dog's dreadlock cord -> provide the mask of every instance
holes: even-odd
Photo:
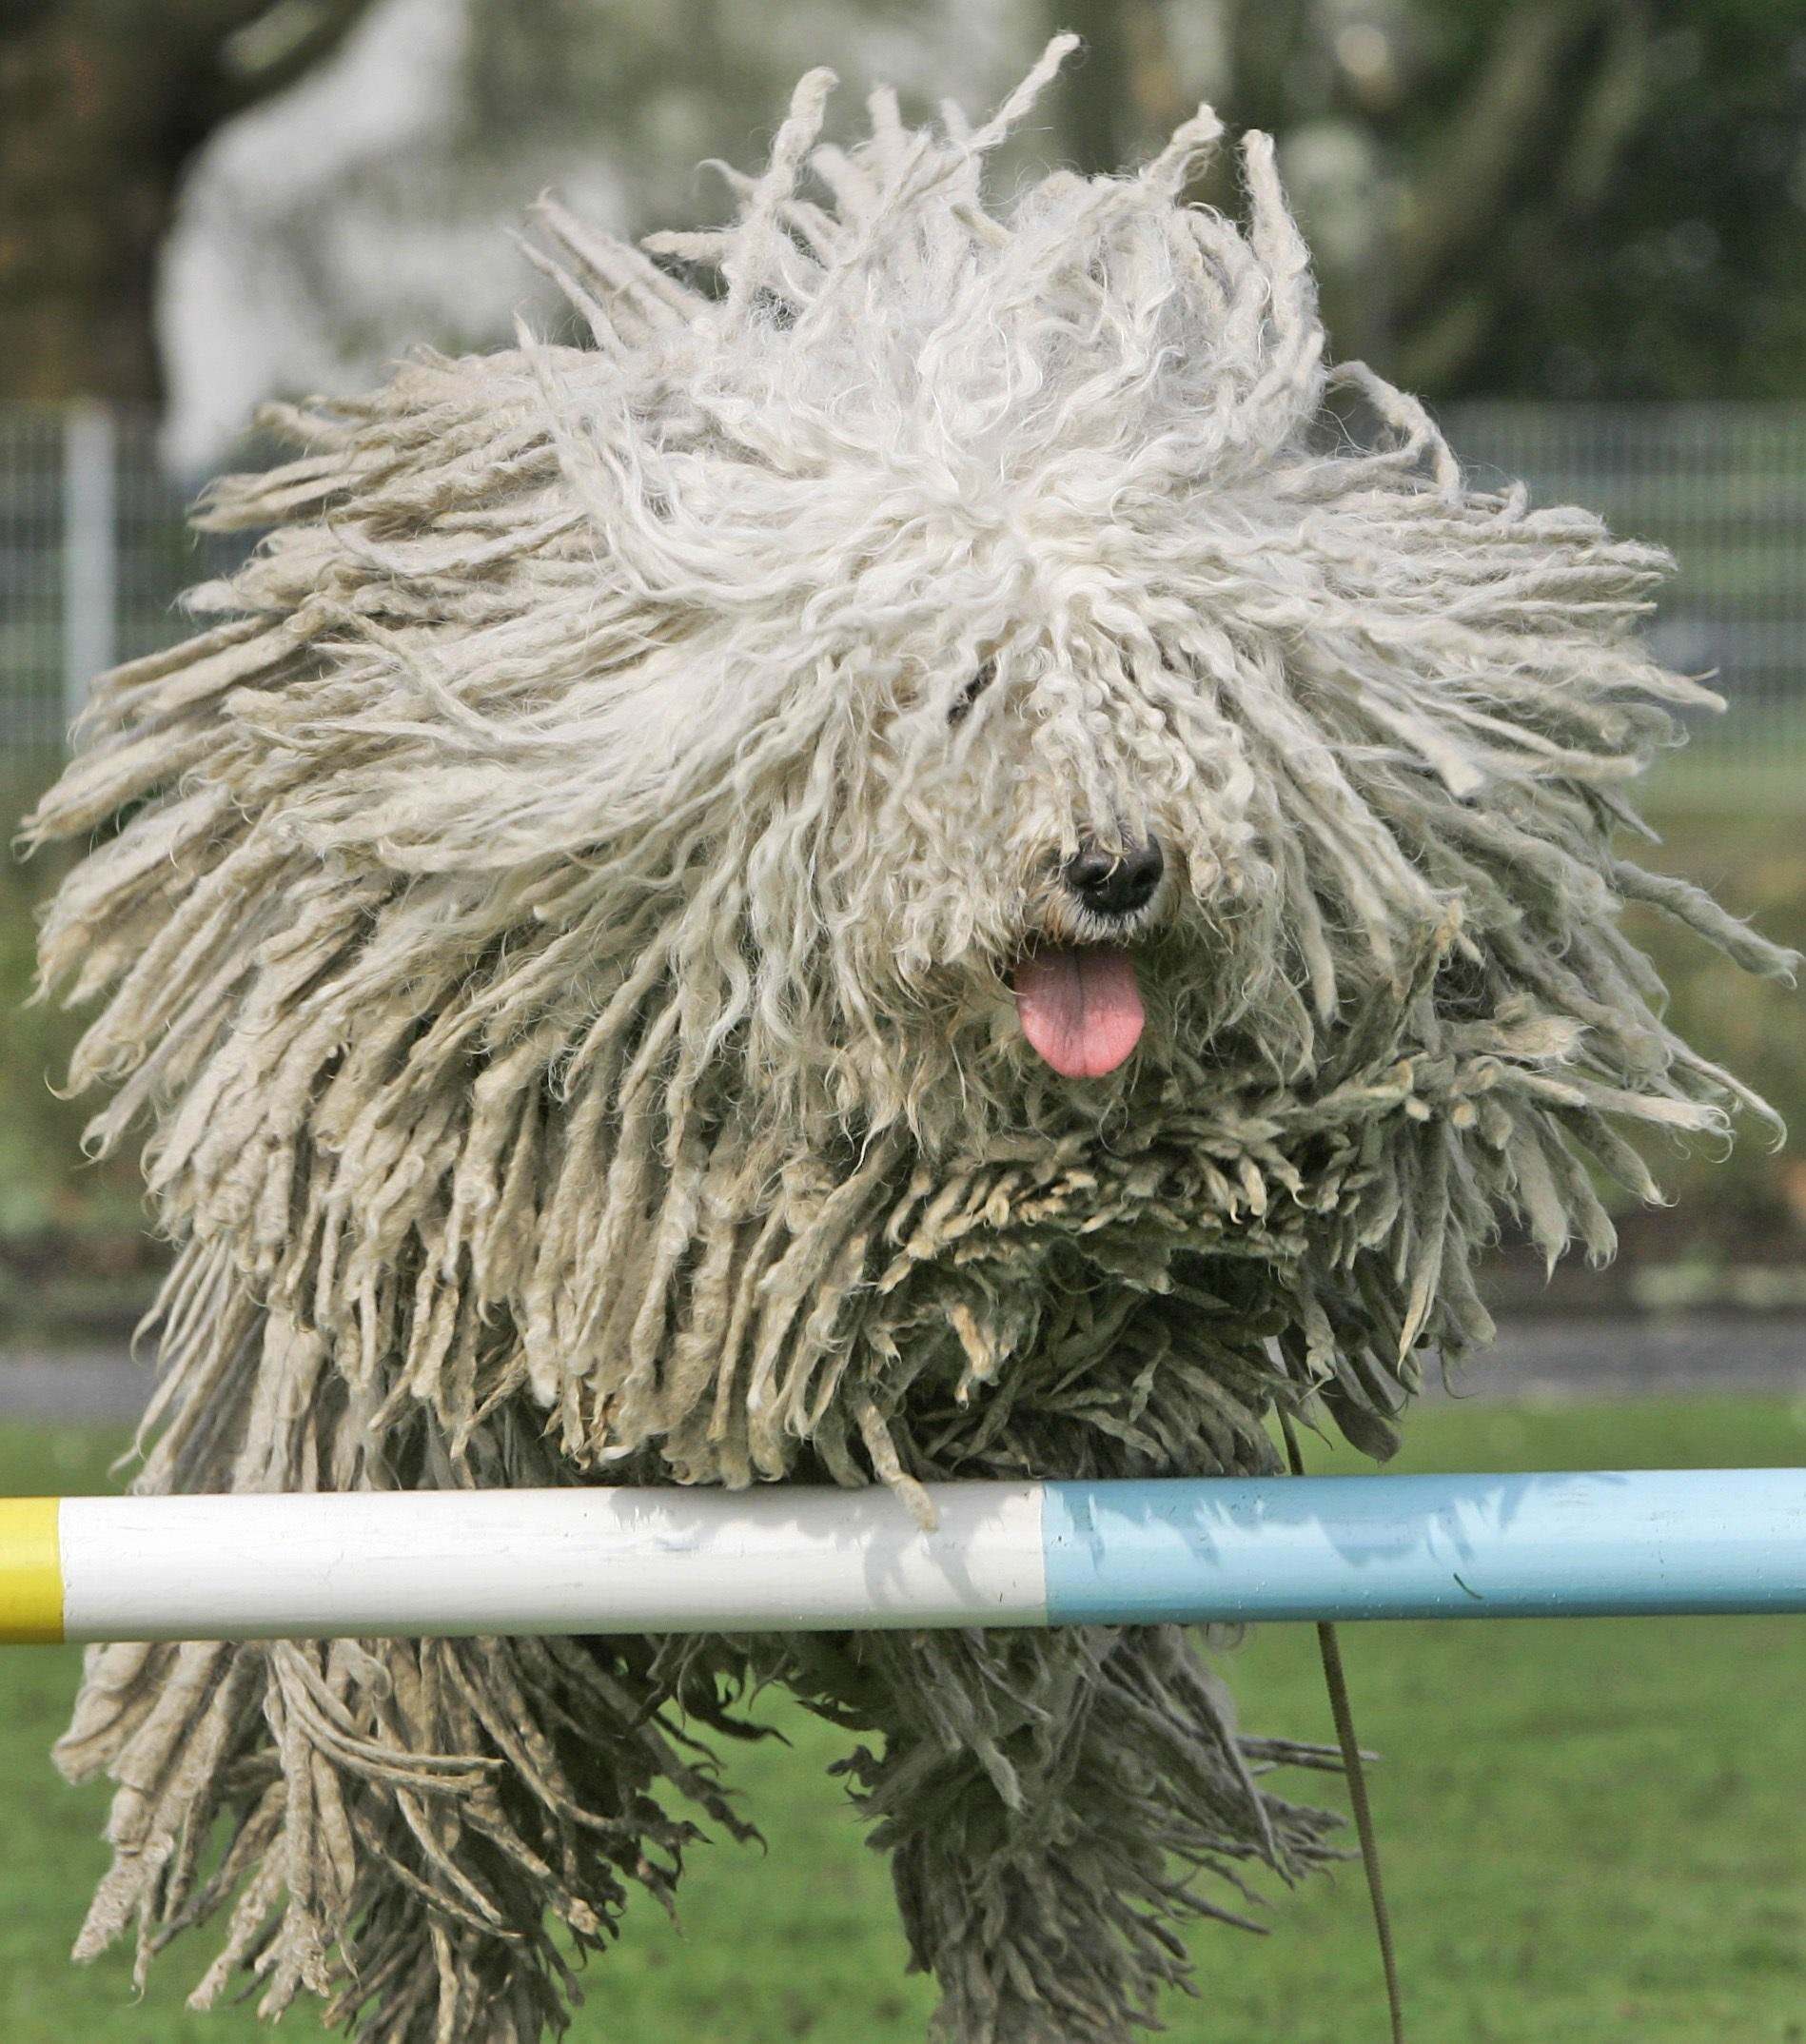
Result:
[[[1389,1917],[1361,1751],[1356,1735],[1335,1624],[1322,1621],[1315,1626],[1322,1665],[1346,1779],[1375,1924],[1387,1997],[1391,2044],[1405,2044],[1403,2005]],[[1291,1474],[1302,1477],[1305,1471],[1290,1414],[1281,1407],[1278,1415]]]

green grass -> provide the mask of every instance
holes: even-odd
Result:
[[[1628,920],[1639,941],[1647,948],[1670,993],[1670,1020],[1685,1040],[1753,1086],[1784,1117],[1791,1137],[1778,1152],[1748,1120],[1729,1159],[1709,1143],[1655,1153],[1656,1175],[1704,1234],[1731,1240],[1746,1229],[1796,1240],[1798,1253],[1806,1254],[1806,1006],[1799,990],[1740,974],[1699,939],[1654,913],[1637,912]],[[1664,840],[1659,847],[1633,850],[1642,862],[1696,881],[1772,940],[1806,953],[1806,821],[1796,807],[1737,812],[1676,808],[1656,815]]]
[[[53,1004],[31,1004],[38,909],[71,860],[56,850],[22,865],[7,848],[19,820],[48,779],[49,767],[0,769],[0,1241],[45,1233],[128,1233],[145,1226],[135,1155],[98,1165],[84,1158],[80,1136],[99,1099],[71,1100],[58,1095],[83,1020]]]
[[[1387,1758],[1373,1780],[1416,2044],[1797,2044],[1806,2039],[1806,1622],[1775,1619],[1397,1624],[1348,1628],[1344,1641],[1364,1740]],[[579,2044],[893,2044],[920,2037],[932,1995],[905,1974],[883,1870],[824,1770],[843,1741],[776,1700],[766,1714],[792,1742],[735,1751],[730,1763],[770,1852],[710,1843],[693,1854],[678,1932],[650,1903],[634,1914],[619,1947],[588,1974],[593,1997],[571,2032]],[[45,1759],[76,1678],[74,1651],[20,1649],[0,1657],[0,2034],[11,2044],[228,2044],[256,2033],[244,2012],[186,2015],[180,1997],[205,1963],[203,1944],[177,1945],[135,2001],[122,1954],[79,1973],[64,1963],[89,1885],[101,1870],[105,1791],[66,1789]],[[1354,1867],[1276,1902],[1268,1939],[1205,1931],[1196,1941],[1202,2001],[1168,2008],[1171,2038],[1242,2044],[1378,2044],[1384,2029],[1362,1880]],[[1806,1462],[1806,1406],[1727,1401],[1575,1409],[1428,1409],[1417,1416],[1405,1464],[1443,1469],[1763,1464]],[[1306,1736],[1330,1736],[1308,1628],[1262,1630],[1227,1661],[1247,1723]],[[0,1488],[13,1492],[103,1487],[110,1436],[0,1427]],[[297,2010],[286,2034],[317,2034],[311,2015]]]

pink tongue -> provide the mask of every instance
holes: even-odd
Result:
[[[1021,1027],[1031,1045],[1059,1074],[1074,1078],[1099,1077],[1116,1069],[1131,1054],[1142,1033],[1145,1017],[1133,964],[1128,953],[1117,948],[1094,947],[1040,949],[1017,966],[1014,988]]]

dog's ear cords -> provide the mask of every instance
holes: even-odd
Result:
[[[1316,1630],[1323,1670],[1347,1784],[1375,1926],[1387,1999],[1390,2044],[1405,2044],[1402,1999],[1389,1916],[1365,1779],[1363,1753],[1358,1743],[1335,1624],[1320,1621]],[[1291,1474],[1299,1477],[1305,1473],[1291,1416],[1282,1406],[1278,1415]]]

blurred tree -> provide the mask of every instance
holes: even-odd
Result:
[[[1045,18],[1086,35],[1091,55],[1065,87],[1063,143],[1084,168],[1119,168],[1201,96],[1210,97],[1232,125],[1266,128],[1280,138],[1286,178],[1316,248],[1326,320],[1338,354],[1364,356],[1409,386],[1436,394],[1652,396],[1796,394],[1806,364],[1806,4],[1787,0],[1052,0]],[[1227,198],[1229,174],[1219,165],[1203,195]]]
[[[0,0],[0,395],[158,394],[150,309],[158,250],[184,184],[167,305],[183,461],[207,462],[260,391],[356,386],[413,339],[457,347],[502,340],[531,280],[498,230],[548,183],[602,224],[628,234],[719,213],[722,192],[695,167],[709,155],[756,162],[800,70],[827,61],[849,82],[830,118],[845,133],[871,80],[892,79],[916,116],[950,90],[970,108],[994,102],[1052,29],[1076,28],[1089,47],[996,173],[1006,187],[1039,156],[1111,169],[1130,163],[1205,96],[1234,125],[1269,128],[1316,252],[1332,344],[1434,395],[1725,396],[1796,392],[1806,361],[1806,0]],[[367,14],[370,27],[340,65],[320,64]],[[1229,201],[1233,169],[1223,164],[1199,195]]]
[[[185,169],[208,136],[245,108],[285,87],[337,48],[372,0],[11,0],[0,11],[0,398],[55,400],[80,395],[155,403],[163,386],[154,325],[156,270]]]
[[[1033,60],[1042,0],[790,0],[780,9],[730,0],[383,0],[347,58],[220,136],[191,178],[166,274],[164,319],[174,371],[167,448],[186,468],[213,462],[259,394],[359,387],[416,342],[455,349],[506,343],[516,311],[574,337],[577,329],[557,291],[542,285],[506,238],[537,193],[549,187],[590,221],[624,235],[719,219],[730,203],[721,180],[697,167],[715,157],[746,168],[762,161],[798,75],[825,63],[846,80],[830,109],[831,128],[844,137],[863,127],[862,96],[877,79],[892,81],[918,115],[951,88],[974,107],[997,99]]]

